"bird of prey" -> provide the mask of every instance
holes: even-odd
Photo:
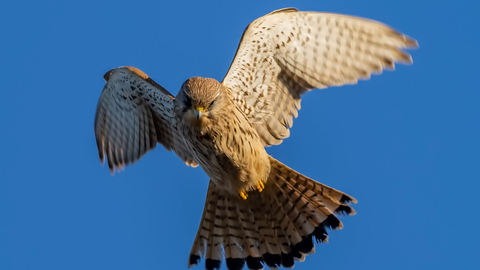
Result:
[[[301,261],[315,250],[314,239],[318,242],[327,242],[327,229],[342,229],[342,224],[338,218],[339,214],[351,215],[355,213],[349,203],[356,203],[354,197],[315,181],[293,170],[266,153],[265,147],[279,144],[290,135],[293,119],[297,117],[302,95],[311,90],[356,83],[360,79],[368,79],[372,73],[381,73],[383,69],[394,69],[395,62],[412,64],[411,56],[401,49],[418,47],[416,41],[379,22],[340,14],[313,12],[301,12],[291,7],[272,12],[253,21],[244,32],[233,61],[222,82],[209,78],[193,77],[185,81],[175,97],[139,69],[132,67],[121,67],[108,71],[104,77],[106,84],[100,97],[95,118],[94,129],[100,160],[107,159],[111,173],[137,161],[158,143],[173,151],[188,165],[201,167],[210,178],[204,210],[189,258],[188,267],[198,264],[201,257],[205,258],[206,269],[218,269],[224,257],[228,269],[241,269],[246,265],[250,269],[293,267],[295,261]]]

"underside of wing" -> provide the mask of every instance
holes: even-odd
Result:
[[[339,14],[312,12],[300,12],[295,9],[289,8],[270,13],[252,22],[244,32],[232,64],[223,82],[231,92],[238,109],[243,111],[254,125],[266,146],[279,144],[290,135],[289,129],[293,124],[293,118],[297,117],[302,94],[315,88],[323,89],[332,86],[338,86],[357,83],[358,79],[369,79],[371,74],[381,73],[383,69],[394,69],[394,62],[409,64],[413,62],[411,56],[403,51],[404,48],[414,48],[418,46],[416,41],[381,23],[371,20]]]
[[[168,150],[172,150],[186,163],[191,166],[198,166],[185,146],[183,140],[177,131],[174,113],[174,97],[166,90],[141,71],[132,67],[120,67],[105,73],[106,84],[100,97],[97,107],[94,128],[100,160],[104,163],[105,157],[112,174],[115,169],[120,170],[126,165],[136,162],[147,152],[156,147],[157,142],[161,144]]]

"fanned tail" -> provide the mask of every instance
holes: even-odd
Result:
[[[318,243],[324,243],[328,241],[327,229],[341,229],[343,225],[336,215],[340,214],[351,215],[356,213],[348,204],[357,202],[353,197],[315,181],[289,168],[270,156],[271,172],[263,192],[250,192],[247,200],[241,199],[237,196],[219,188],[210,180],[205,207],[201,222],[191,252],[188,267],[195,265],[204,257],[207,270],[218,269],[224,256],[229,270],[243,269],[245,262],[249,269],[263,269],[265,265],[273,269],[280,267],[292,268],[295,261],[303,261],[306,255],[313,254],[315,250],[314,237]]]

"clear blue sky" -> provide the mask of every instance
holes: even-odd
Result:
[[[99,163],[93,130],[93,121],[98,98],[104,85],[103,74],[111,68],[128,65],[140,68],[175,95],[183,81],[192,76],[212,77],[221,80],[228,69],[243,30],[254,19],[278,8],[294,6],[302,10],[338,12],[366,17],[381,21],[418,40],[420,48],[411,52],[415,63],[411,66],[397,66],[396,72],[388,72],[353,86],[313,91],[304,96],[301,110],[290,137],[282,145],[267,149],[271,155],[304,174],[355,196],[359,202],[356,206],[357,216],[343,218],[345,229],[331,233],[330,243],[317,246],[316,253],[295,269],[480,269],[479,227],[480,157],[480,91],[479,87],[480,1],[395,1],[375,0],[353,1],[255,1],[6,1],[0,7],[0,94],[0,269],[12,270],[35,269],[61,270],[108,269],[186,269],[188,256],[201,217],[208,180],[203,170],[186,167],[174,154],[158,147],[133,166],[112,177],[107,168]],[[182,194],[176,192],[186,185],[190,187]]]

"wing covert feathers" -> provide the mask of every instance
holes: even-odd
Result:
[[[263,269],[265,264],[274,269],[282,266],[288,268],[294,267],[294,261],[303,261],[305,256],[315,252],[314,238],[317,243],[324,243],[328,241],[327,229],[340,230],[343,226],[337,216],[341,214],[350,215],[356,214],[348,203],[357,203],[355,199],[344,193],[319,183],[296,172],[271,157],[272,170],[264,191],[260,193],[251,191],[247,200],[242,200],[226,191],[219,189],[211,180],[208,188],[206,202],[199,229],[192,248],[188,266],[190,267],[199,263],[201,256],[205,258],[207,270],[214,269],[219,269],[222,258],[226,258],[227,269],[242,269],[246,263],[248,269]]]
[[[254,125],[266,146],[279,144],[290,135],[289,130],[293,124],[293,118],[298,116],[297,112],[300,108],[301,95],[310,90],[357,83],[359,79],[369,79],[371,74],[381,73],[383,69],[393,70],[396,63],[411,64],[412,57],[401,49],[414,48],[418,46],[416,41],[379,22],[362,18],[338,14],[314,12],[301,12],[290,8],[272,12],[252,22],[245,30],[233,61],[222,83],[230,89],[238,108],[242,110]]]
[[[157,141],[168,150],[173,150],[183,161],[192,166],[197,165],[177,131],[174,115],[174,99],[171,94],[141,71],[132,67],[121,67],[107,72],[104,77],[106,82],[97,106],[94,128],[100,160],[103,164],[106,156],[109,169],[113,173],[115,169],[119,170],[123,169],[125,165],[132,164],[138,160],[148,151],[155,148]]]

